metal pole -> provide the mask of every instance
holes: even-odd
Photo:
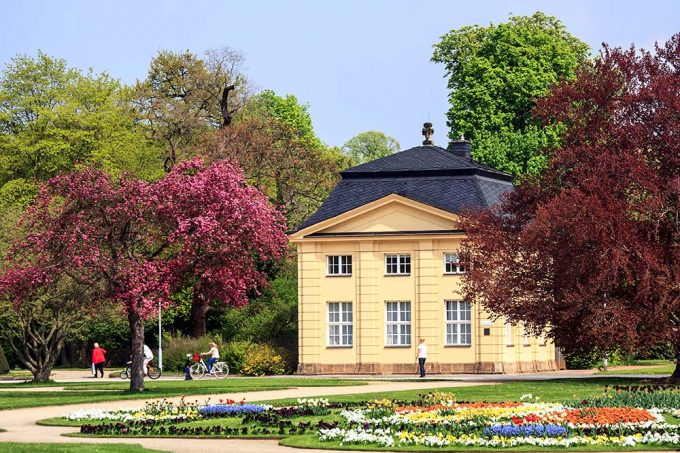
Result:
[[[162,372],[163,367],[162,356],[162,323],[161,325],[162,318],[161,307],[161,303],[159,300],[158,326],[158,358],[159,368]]]

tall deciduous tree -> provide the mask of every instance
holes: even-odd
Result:
[[[65,60],[52,58],[39,52],[37,57],[17,56],[11,61],[0,78],[0,205],[30,203],[37,194],[37,184],[80,165],[97,164],[108,171],[118,174],[123,170],[145,178],[152,178],[158,175],[160,155],[145,137],[128,105],[127,91],[117,81],[106,74],[84,73],[67,66]]]
[[[162,143],[165,153],[164,167],[169,171],[175,163],[199,153],[202,147],[212,139],[216,130],[230,125],[237,110],[241,108],[251,94],[250,85],[243,71],[244,58],[238,51],[226,48],[208,50],[202,58],[188,51],[180,52],[162,51],[152,60],[147,78],[136,85],[133,91],[134,104],[142,116],[152,138]]]
[[[466,295],[481,302],[490,311],[526,325],[535,332],[546,331],[564,351],[600,351],[647,349],[658,344],[673,344],[680,358],[680,114],[680,33],[653,52],[604,48],[598,61],[579,70],[575,81],[562,83],[537,104],[537,113],[545,120],[562,122],[566,128],[561,147],[555,150],[544,173],[519,185],[498,209],[469,214],[463,226],[470,237],[464,249],[470,265],[464,279]]]
[[[433,61],[444,64],[448,80],[450,109],[447,114],[450,138],[456,141],[462,134],[473,143],[472,155],[475,159],[516,175],[539,172],[545,164],[545,155],[535,151],[556,144],[558,132],[556,126],[542,128],[540,123],[535,121],[531,113],[537,98],[547,93],[550,87],[561,80],[573,78],[576,67],[587,59],[589,50],[587,45],[570,34],[558,19],[537,12],[529,17],[511,15],[508,22],[489,26],[466,26],[443,35],[434,48]]]
[[[249,181],[269,196],[270,200],[284,211],[290,228],[297,226],[317,209],[332,189],[337,179],[337,171],[347,165],[349,160],[336,148],[327,148],[315,134],[307,106],[300,104],[294,95],[279,96],[270,90],[265,90],[251,100],[230,129],[225,130],[218,145],[212,149],[211,156],[216,159],[227,158],[238,160],[243,168]]]
[[[190,281],[201,297],[235,305],[245,303],[247,294],[265,283],[264,274],[256,268],[256,260],[279,259],[286,243],[282,217],[258,190],[247,185],[239,168],[225,161],[206,167],[198,161],[188,161],[177,166],[165,177],[151,184],[127,177],[117,181],[101,171],[89,169],[54,178],[46,185],[25,219],[27,233],[19,245],[22,255],[11,254],[0,282],[0,287],[18,307],[32,300],[41,289],[56,284],[57,280],[66,276],[83,288],[101,287],[101,297],[121,305],[130,325],[133,352],[131,390],[143,391],[143,369],[144,319],[170,303],[169,293],[173,287]],[[76,298],[80,304],[93,304],[93,298]]]
[[[384,157],[388,156],[400,150],[400,144],[396,139],[378,131],[368,131],[356,135],[345,143],[342,148],[344,153],[351,158],[352,163],[356,165]]]

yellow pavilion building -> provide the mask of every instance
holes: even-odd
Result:
[[[512,176],[470,159],[470,143],[462,139],[445,149],[430,143],[431,128],[424,128],[425,144],[343,171],[338,184],[316,213],[289,236],[298,251],[299,327],[299,374],[392,374],[415,373],[417,369],[416,350],[419,338],[425,338],[428,348],[427,373],[508,373],[556,370],[564,367],[553,345],[543,339],[525,335],[523,329],[491,318],[481,307],[462,299],[460,279],[466,268],[458,259],[458,251],[466,233],[459,228],[460,214],[464,209],[488,207],[498,202],[501,195],[512,188]]]

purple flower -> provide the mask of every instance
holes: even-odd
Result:
[[[214,417],[231,416],[262,412],[266,409],[260,405],[248,404],[238,404],[234,405],[219,404],[215,405],[211,405],[203,407],[198,410],[199,414],[205,417]]]
[[[560,425],[550,424],[524,424],[520,425],[508,424],[503,425],[494,425],[489,427],[484,430],[484,434],[489,437],[493,436],[506,437],[554,437],[565,436],[568,432],[566,428]]]

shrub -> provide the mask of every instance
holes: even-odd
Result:
[[[590,352],[574,352],[570,354],[565,354],[565,359],[568,369],[591,369],[603,364],[603,354],[596,351]],[[620,351],[615,351],[608,354],[608,367],[616,366],[633,364],[634,358],[632,355],[626,354]]]
[[[220,349],[222,358],[223,356],[221,345],[222,341],[219,336],[205,336],[198,338],[192,338],[180,335],[165,334],[163,337],[163,369],[171,371],[182,371],[186,358],[186,353],[207,352],[210,348],[210,342],[215,341]]]
[[[244,369],[248,352],[252,345],[252,343],[248,341],[234,341],[227,344],[225,351],[224,359],[227,363],[232,374],[242,374],[243,369]]]
[[[243,368],[240,370],[241,374],[251,376],[276,375],[286,374],[285,360],[281,353],[272,347],[266,344],[251,344],[248,349]]]
[[[10,367],[8,362],[5,356],[4,351],[1,345],[0,346],[0,374],[5,374],[9,372],[10,371]]]

